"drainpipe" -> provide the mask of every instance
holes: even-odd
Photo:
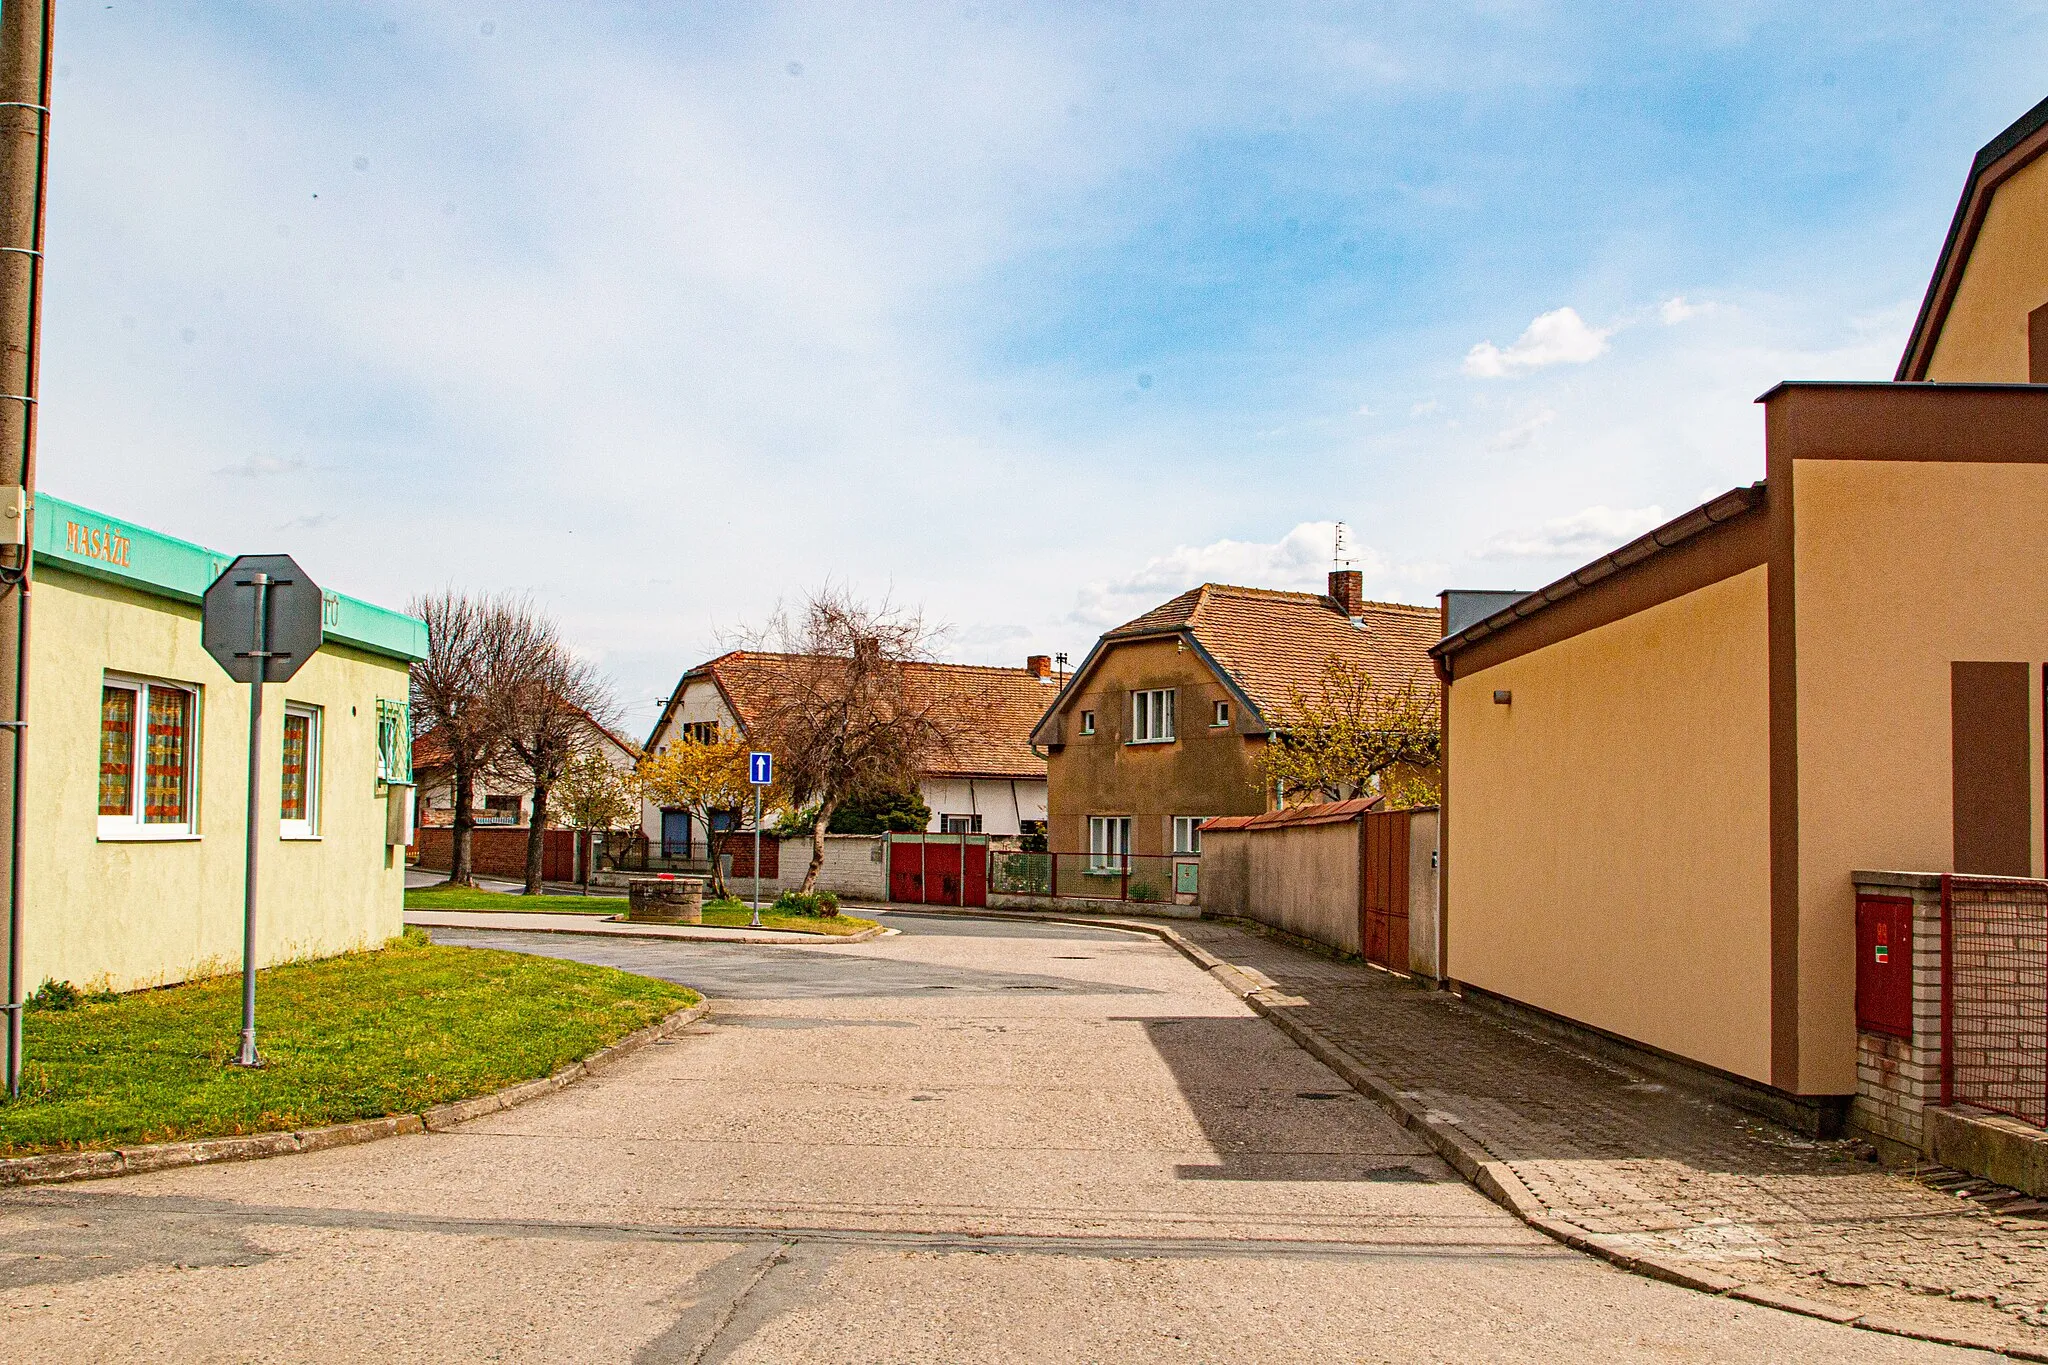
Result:
[[[9,1099],[19,1096],[23,1056],[25,805],[35,447],[50,75],[51,0],[6,0],[0,7],[0,497],[19,529],[0,540],[20,542],[0,551],[0,677],[13,672],[11,718],[0,723],[13,736],[11,766],[3,782],[9,833],[5,1080]]]

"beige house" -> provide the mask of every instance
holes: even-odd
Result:
[[[199,597],[232,558],[39,493],[35,513],[35,627],[31,648],[33,741],[28,750],[24,954],[28,987],[47,979],[131,989],[174,982],[238,965],[242,951],[249,688],[233,682],[201,645]],[[261,964],[379,945],[402,930],[404,809],[410,778],[407,723],[408,665],[426,653],[422,622],[331,592],[326,595],[324,643],[290,681],[266,689],[260,858],[264,897],[257,923]]]
[[[417,791],[417,817],[420,827],[435,828],[452,826],[454,819],[454,773],[447,746],[438,729],[422,734],[414,743],[413,758]],[[531,785],[514,775],[486,773],[473,780],[473,816],[477,827],[527,827],[531,817]],[[640,756],[630,742],[594,718],[586,715],[589,748],[621,774],[632,772]],[[562,827],[551,815],[551,825]]]
[[[1541,590],[1458,628],[1433,649],[1447,684],[1441,925],[1447,974],[1465,988],[1700,1065],[1820,1129],[1837,1122],[1857,1084],[1853,870],[1878,868],[2044,875],[2043,660],[2048,660],[2048,386],[2048,314],[2048,102],[1979,155],[1895,383],[1783,383],[1765,395],[1764,481],[1731,491]]]

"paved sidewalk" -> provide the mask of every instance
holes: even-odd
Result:
[[[2048,1209],[2024,1200],[2032,1216],[2000,1212],[1997,1188],[1973,1181],[1988,1202],[1943,1191],[1930,1182],[1953,1172],[1899,1172],[1859,1158],[1859,1144],[1808,1140],[1763,1119],[1643,1076],[1356,962],[1338,962],[1245,929],[1208,921],[1174,927],[1184,937],[1230,963],[1264,975],[1280,989],[1264,995],[1272,1012],[1308,1026],[1510,1168],[1553,1216],[1600,1235],[1602,1245],[1677,1262],[1851,1315],[2010,1344],[2029,1353],[2048,1351]]]

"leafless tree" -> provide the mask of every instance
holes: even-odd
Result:
[[[524,879],[526,895],[539,895],[542,889],[544,843],[550,793],[579,756],[601,749],[607,726],[614,721],[615,704],[602,678],[590,664],[575,657],[561,640],[555,622],[522,601],[504,606],[502,670],[492,685],[498,740],[496,769],[527,787],[531,797]]]
[[[475,596],[449,589],[414,599],[408,609],[428,626],[428,657],[410,668],[411,719],[415,739],[433,732],[448,749],[453,803],[452,853],[447,886],[474,886],[472,847],[474,783],[489,771],[498,754],[504,706],[498,693],[511,641],[507,621],[517,604],[501,597]]]
[[[823,864],[826,833],[834,811],[856,793],[880,787],[915,786],[922,771],[950,751],[973,709],[972,699],[936,684],[928,666],[939,632],[914,611],[858,601],[846,589],[829,584],[808,595],[794,612],[780,608],[763,629],[745,634],[744,647],[783,655],[763,713],[753,722],[747,739],[776,753],[779,780],[793,809],[814,807],[811,856],[801,890],[814,892]]]

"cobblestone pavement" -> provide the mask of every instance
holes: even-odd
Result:
[[[1763,1119],[1650,1078],[1364,965],[1334,960],[1229,924],[1176,925],[1187,938],[1233,964],[1260,972],[1298,1002],[1275,1007],[1349,1051],[1361,1065],[1458,1127],[1514,1171],[1555,1216],[1617,1242],[1851,1311],[2011,1341],[2036,1352],[2048,1344],[2048,1208],[1937,1168],[1903,1171],[1879,1167],[1859,1143],[1810,1140]]]

